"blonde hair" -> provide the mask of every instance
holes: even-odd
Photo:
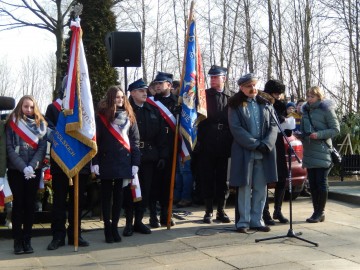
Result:
[[[11,121],[12,118],[15,117],[15,122],[18,123],[19,119],[23,118],[24,120],[25,116],[22,110],[22,106],[25,100],[29,100],[33,102],[34,106],[34,119],[37,127],[39,127],[42,120],[47,126],[47,123],[44,118],[40,111],[40,110],[34,97],[30,95],[24,95],[19,101],[17,105],[13,111],[8,117],[8,121]]]
[[[323,100],[325,96],[324,93],[324,91],[318,86],[314,86],[312,87],[311,87],[307,90],[306,95],[310,94],[313,95],[317,96],[320,100]]]

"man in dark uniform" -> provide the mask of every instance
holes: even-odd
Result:
[[[166,141],[168,149],[168,158],[163,166],[158,166],[158,167],[151,190],[150,207],[150,226],[157,229],[160,225],[166,226],[167,222],[168,209],[170,189],[171,173],[174,142],[175,130],[173,129],[174,125],[171,125],[169,117],[164,118],[164,113],[175,117],[178,112],[179,114],[179,109],[177,97],[171,93],[173,79],[173,75],[165,72],[158,72],[154,80],[154,84],[156,93],[154,97],[154,102],[160,102],[163,107],[158,107],[162,112],[162,116],[165,121],[165,125]],[[161,210],[160,213],[160,224],[157,218],[156,207],[156,202],[159,201]],[[171,220],[171,226],[175,225],[175,221]]]
[[[158,109],[146,102],[147,98],[147,91],[148,87],[142,79],[136,81],[129,85],[128,90],[130,93],[130,103],[135,113],[140,136],[141,165],[138,173],[141,191],[142,199],[141,201],[133,203],[133,199],[131,193],[130,186],[124,187],[124,201],[123,206],[125,210],[126,220],[126,225],[123,232],[123,236],[131,236],[134,231],[149,235],[151,231],[147,226],[142,223],[143,216],[149,201],[150,190],[152,183],[155,171],[157,167],[163,167],[168,156],[168,151],[166,141],[164,122]],[[135,221],[133,226],[133,219],[134,209],[135,211]]]
[[[74,244],[74,191],[73,186],[69,186],[69,179],[52,157],[50,160],[51,168],[53,196],[52,218],[51,227],[53,239],[46,249],[51,250],[55,250],[65,245],[66,230],[65,226],[66,222],[66,212],[68,212],[68,219],[69,225],[67,229],[68,241],[69,246]],[[57,99],[52,103],[48,105],[45,115],[45,117],[51,129],[55,129],[61,109],[62,100],[66,86],[67,80],[67,76],[65,76]],[[90,174],[90,165],[88,162],[82,169],[79,174],[79,230],[78,228],[79,234],[78,242],[79,246],[89,246],[88,242],[81,237],[81,207],[84,201],[84,196],[85,186]],[[68,196],[69,198],[67,203]]]
[[[202,193],[205,204],[205,215],[203,219],[204,223],[211,223],[213,215],[213,202],[215,198],[217,202],[217,209],[216,220],[227,224],[231,221],[224,211],[225,206],[229,193],[227,178],[228,159],[230,155],[231,144],[233,139],[228,124],[228,100],[230,97],[229,92],[224,89],[225,82],[227,73],[227,69],[219,66],[213,65],[209,71],[211,88],[206,90],[207,114],[207,119],[200,122],[198,129],[198,134],[196,150],[198,151],[199,171]]]

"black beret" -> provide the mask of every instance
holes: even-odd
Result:
[[[280,94],[285,92],[285,86],[280,80],[276,80],[272,79],[268,81],[267,81],[264,88],[264,92],[271,94],[272,93],[280,93]]]
[[[227,74],[227,69],[223,67],[215,65],[213,65],[210,69],[208,73],[208,75],[213,76],[226,76]]]
[[[148,87],[145,83],[142,78],[134,82],[129,85],[128,90],[128,91],[132,92],[131,91],[139,89],[148,89]]]
[[[173,82],[173,74],[162,72],[158,72],[153,82],[164,82],[166,81],[172,84]]]
[[[249,81],[253,81],[254,80],[258,81],[259,79],[259,78],[256,74],[252,73],[247,73],[249,74],[246,74],[240,77],[237,82],[239,86],[240,85],[241,85]]]

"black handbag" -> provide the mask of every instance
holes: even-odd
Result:
[[[325,144],[329,147],[330,151],[331,158],[332,162],[334,165],[341,164],[342,157],[340,153],[335,149],[337,148],[331,147],[324,139]],[[313,130],[318,131],[314,125],[313,125],[309,111],[308,113],[307,111],[309,119],[311,126],[315,129]]]

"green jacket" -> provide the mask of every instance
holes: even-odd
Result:
[[[340,127],[334,108],[334,102],[330,100],[322,100],[310,105],[306,102],[302,107],[302,118],[300,128],[304,150],[303,157],[303,167],[308,168],[328,168],[332,165],[330,153],[330,147],[332,146],[332,142],[331,138],[335,137],[340,131]],[[318,138],[315,140],[309,138],[309,134],[316,132]],[[309,118],[310,113],[311,120],[313,125],[311,125]]]
[[[4,177],[6,172],[6,148],[5,125],[5,121],[0,120],[0,177]]]

